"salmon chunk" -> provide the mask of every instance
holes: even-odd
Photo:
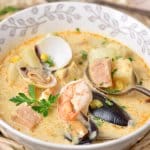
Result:
[[[111,59],[107,58],[99,58],[101,59],[96,59],[93,61],[94,62],[90,64],[89,68],[89,72],[91,79],[93,82],[94,83],[99,87],[106,87],[104,88],[111,87],[112,85],[111,70]]]
[[[18,107],[15,114],[12,115],[12,119],[13,121],[22,125],[32,130],[32,129],[38,125],[42,119],[42,117],[29,106],[27,104],[23,104],[19,106]]]

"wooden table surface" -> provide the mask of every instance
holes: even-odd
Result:
[[[34,4],[46,2],[46,0],[21,0],[19,3],[19,0],[11,0],[13,1],[7,0],[0,0],[0,8],[1,8],[8,5],[8,3],[12,5],[17,6],[19,5],[21,7],[27,6],[27,7]],[[132,150],[150,150],[150,132],[148,133],[140,140],[134,145],[129,149]],[[137,12],[133,12],[132,10],[130,11],[131,10],[126,10],[119,8],[117,8],[117,9],[126,13],[132,16],[137,19],[150,28],[150,14],[149,17],[146,13],[146,15],[141,14]],[[80,1],[96,2],[94,1],[99,2],[95,0],[94,0],[82,0]],[[118,0],[120,2],[124,4],[125,4],[125,1],[125,0]],[[7,15],[5,16],[0,16],[0,19],[5,18],[3,17],[7,17]],[[132,1],[143,1],[141,0],[131,0],[130,1],[130,4],[131,2]],[[148,0],[149,2],[149,8],[148,6],[146,7],[150,9],[150,0]],[[117,2],[117,0],[107,0],[108,1],[113,1]],[[146,0],[145,0],[141,3],[143,4],[144,1],[148,1]],[[23,150],[25,148],[21,149]],[[129,0],[127,0],[126,1],[129,1]],[[100,0],[98,1],[100,2]],[[0,143],[1,145],[1,141]],[[1,146],[0,149],[1,150]]]

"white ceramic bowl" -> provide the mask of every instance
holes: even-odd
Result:
[[[43,33],[67,30],[73,30],[78,27],[82,31],[86,31],[103,34],[104,35],[115,39],[125,44],[132,49],[142,57],[150,67],[150,33],[149,29],[139,22],[132,18],[122,13],[110,8],[99,5],[91,4],[87,3],[69,2],[61,2],[59,3],[51,3],[32,7],[19,12],[5,20],[0,23],[0,60],[5,54],[5,53],[18,45],[24,41],[37,35]],[[119,139],[113,140],[108,142],[97,144],[77,146],[72,146],[59,144],[55,144],[46,142],[33,138],[18,131],[14,129],[5,122],[0,119],[0,127],[6,132],[8,136],[22,144],[32,150],[74,150],[72,149],[81,150],[121,150],[126,148],[130,146],[136,142],[140,138],[150,129],[150,121],[134,132],[130,134]]]

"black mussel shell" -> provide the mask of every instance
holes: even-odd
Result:
[[[85,135],[84,137],[78,139],[78,143],[74,144],[77,145],[90,144],[91,144],[91,140],[89,140],[88,135],[89,134]],[[71,135],[65,134],[64,137],[66,139],[71,142],[72,142],[72,138]]]
[[[122,126],[128,126],[129,119],[130,120],[131,120],[128,114],[119,106],[114,102],[105,96],[97,92],[93,92],[93,99],[96,99],[101,101],[103,105],[102,107],[93,109],[90,106],[89,110],[92,115],[99,118],[111,123]],[[107,103],[109,102],[110,104]]]
[[[81,138],[78,139],[78,143],[76,143],[76,145],[80,145],[93,143],[91,142],[93,141],[97,138],[98,134],[98,129],[96,125],[92,120],[87,118],[84,114],[81,113],[82,118],[82,120],[83,118],[86,123],[86,125],[85,125],[88,129],[88,133]],[[72,138],[70,134],[65,134],[64,137],[71,142],[72,142]]]

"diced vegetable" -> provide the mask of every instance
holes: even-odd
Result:
[[[114,60],[115,59],[119,56],[120,57],[126,57],[128,55],[127,51],[118,50],[118,46],[114,47],[108,46],[110,47],[106,46],[108,47],[103,47],[97,48],[90,50],[88,56],[89,56],[88,59],[89,57],[89,62],[92,63],[95,59],[100,58],[104,58],[108,57]]]
[[[19,61],[21,58],[19,56],[15,56],[11,58],[10,61],[11,63],[15,63]]]
[[[113,62],[113,68],[117,68],[117,70],[113,76],[113,81],[115,85],[117,85],[121,86],[121,87],[121,88],[118,89],[122,89],[123,86],[124,88],[125,87],[129,85],[133,85],[134,83],[134,75],[132,63],[129,59],[120,58]],[[120,84],[122,83],[118,83],[121,82],[122,82],[123,85]],[[120,82],[116,83],[118,81]]]
[[[42,53],[40,57],[42,62],[44,62],[48,60],[48,55],[44,53]]]
[[[119,90],[123,90],[125,87],[123,86],[125,86],[123,82],[121,80],[117,80],[116,82],[115,80],[115,88]]]
[[[69,66],[63,69],[61,69],[57,71],[56,71],[55,75],[58,79],[60,81],[61,85],[64,85],[70,81],[75,79],[79,79],[82,75],[82,71],[81,73],[80,69],[74,61],[69,65]]]
[[[94,99],[90,104],[90,106],[92,109],[97,108],[99,108],[103,106],[102,102],[99,100]]]
[[[76,28],[77,33],[78,32],[82,32],[80,30],[80,28]]]

